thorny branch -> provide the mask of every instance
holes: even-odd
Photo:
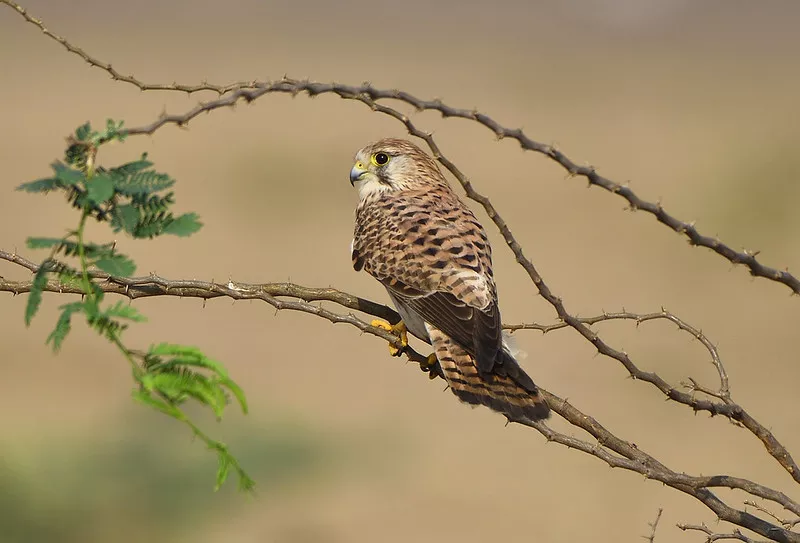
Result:
[[[309,288],[289,283],[252,284],[228,282],[224,284],[220,283],[192,280],[168,280],[153,274],[149,276],[136,278],[111,277],[107,273],[95,270],[89,272],[90,277],[98,281],[98,285],[103,292],[127,296],[130,300],[158,296],[172,296],[184,298],[200,298],[204,300],[226,297],[236,300],[261,300],[271,305],[277,310],[292,310],[316,315],[332,322],[349,324],[365,332],[381,338],[398,348],[402,347],[398,336],[355,317],[352,313],[345,315],[332,312],[312,303],[326,301],[334,302],[344,307],[366,313],[394,323],[399,322],[400,316],[393,310],[383,305],[332,288]],[[0,276],[0,292],[9,292],[15,295],[30,292],[33,281],[9,281]],[[40,266],[16,254],[0,250],[0,258],[29,270],[34,274]],[[50,280],[44,290],[61,294],[84,294],[79,286],[62,284],[55,280]],[[403,349],[409,360],[420,363],[426,362],[427,358],[410,348]],[[281,297],[292,297],[293,301],[278,299]]]
[[[615,320],[633,320],[638,325],[645,322],[663,319],[670,321],[677,325],[678,329],[690,334],[696,339],[709,351],[714,365],[718,372],[720,379],[720,387],[717,392],[699,385],[690,377],[691,384],[688,388],[724,400],[730,399],[729,380],[725,369],[722,363],[716,346],[700,331],[662,307],[659,312],[644,314],[637,314],[624,311],[612,313],[603,312],[600,316],[577,318],[579,322],[588,325],[593,325],[600,322]],[[543,334],[570,326],[564,321],[545,325],[534,323],[526,323],[504,326],[511,332],[519,330],[537,330],[542,332]]]
[[[558,396],[542,389],[545,399],[554,411],[575,427],[583,429],[595,439],[594,443],[558,432],[543,423],[533,423],[524,419],[509,420],[536,429],[547,439],[595,456],[611,466],[636,472],[695,497],[714,511],[718,516],[764,535],[772,533],[776,541],[800,541],[800,535],[728,506],[707,489],[720,487],[743,490],[756,497],[771,501],[796,514],[800,514],[800,504],[778,491],[746,479],[726,475],[691,476],[673,471],[633,444],[617,437],[597,421]],[[112,277],[103,272],[93,271],[91,276],[103,292],[126,296],[132,300],[145,297],[170,296],[207,299],[226,297],[236,300],[247,299],[261,300],[280,310],[300,311],[324,318],[334,323],[344,323],[381,338],[398,347],[398,338],[392,334],[369,324],[351,313],[346,315],[325,309],[309,302],[322,301],[333,302],[343,307],[395,322],[400,317],[387,307],[338,290],[309,288],[289,283],[247,284],[229,281],[225,284],[193,280],[168,280],[157,275],[135,278]],[[691,326],[672,314],[666,312],[654,314],[682,324],[680,329],[690,333],[708,349],[714,345]],[[0,290],[17,294],[30,292],[32,281],[10,281],[0,277]],[[0,258],[35,273],[39,266],[16,254],[0,251]],[[45,291],[66,294],[81,294],[80,289],[50,280]],[[405,354],[422,368],[426,357],[408,347]],[[593,324],[617,318],[622,314],[610,313],[584,320]],[[650,320],[660,317],[623,313],[635,320]],[[507,329],[518,329],[532,325],[507,325]],[[714,354],[724,376],[724,368],[714,348]],[[553,331],[564,327],[549,325]]]
[[[742,503],[753,507],[759,511],[774,519],[783,526],[788,529],[792,529],[796,525],[800,524],[800,517],[793,519],[785,519],[778,516],[774,513],[766,508],[757,503],[750,500],[746,500]]]
[[[713,415],[721,414],[739,422],[760,439],[773,457],[791,474],[795,481],[800,482],[800,470],[792,457],[767,429],[758,423],[740,407],[725,401],[717,402],[696,399],[693,394],[680,391],[670,386],[658,376],[641,370],[630,360],[627,354],[608,345],[586,325],[568,313],[561,299],[552,293],[530,260],[525,257],[519,244],[488,198],[475,191],[467,177],[442,153],[431,135],[417,128],[405,114],[375,101],[386,98],[394,98],[413,105],[419,109],[438,109],[446,116],[473,118],[442,104],[438,101],[426,102],[399,91],[379,91],[368,85],[357,87],[335,84],[325,84],[284,78],[275,83],[254,82],[234,84],[222,87],[205,83],[199,86],[173,85],[151,85],[142,83],[132,76],[121,77],[109,64],[101,62],[48,31],[39,20],[32,17],[22,8],[9,0],[0,0],[16,9],[30,22],[41,28],[44,32],[92,65],[108,71],[112,78],[135,84],[143,90],[178,90],[191,93],[200,90],[213,90],[221,94],[230,91],[227,95],[217,100],[199,104],[182,115],[162,115],[155,121],[147,125],[126,130],[129,135],[150,134],[169,123],[183,126],[200,114],[224,107],[232,107],[242,100],[250,102],[268,93],[278,92],[296,95],[304,91],[310,96],[333,92],[342,98],[360,101],[375,111],[388,115],[403,123],[410,134],[425,141],[438,161],[455,176],[465,190],[468,197],[481,204],[500,231],[519,263],[526,271],[542,295],[554,308],[565,324],[575,329],[602,354],[617,360],[627,369],[632,377],[649,382],[671,399],[691,407],[697,411],[707,411]],[[640,201],[638,197],[632,206],[645,209],[656,205]],[[689,225],[683,224],[682,229],[687,233],[696,231]],[[725,247],[722,255],[733,251],[722,244],[717,244],[716,248]],[[517,133],[497,125],[501,132]],[[798,281],[792,275],[790,284]],[[518,138],[527,138],[519,131]],[[487,122],[496,123],[486,116]]]
[[[736,540],[748,543],[761,543],[761,542],[744,535],[740,530],[736,529],[729,533],[716,533],[709,528],[704,524],[699,525],[677,524],[678,528],[684,531],[698,531],[704,533],[706,536],[706,542],[709,543],[722,540]]]
[[[662,515],[663,509],[659,507],[656,517],[654,521],[648,524],[650,526],[651,530],[650,534],[646,536],[641,536],[650,543],[655,543],[655,537],[658,525]]]
[[[738,252],[718,240],[700,234],[693,225],[677,219],[665,212],[660,205],[642,200],[628,188],[598,175],[593,168],[578,166],[554,147],[532,141],[522,131],[504,127],[489,117],[474,110],[452,108],[438,100],[426,101],[402,91],[376,89],[367,83],[357,86],[294,80],[286,77],[274,82],[250,81],[221,86],[214,85],[146,84],[131,76],[124,76],[110,65],[96,59],[47,29],[44,24],[11,0],[0,0],[17,11],[27,21],[91,65],[105,70],[113,79],[132,84],[143,90],[183,91],[189,94],[203,90],[217,92],[219,99],[199,104],[182,115],[162,115],[151,124],[126,130],[129,135],[150,134],[168,124],[183,126],[201,113],[235,105],[240,101],[250,102],[268,93],[306,94],[310,96],[331,93],[343,98],[362,102],[373,110],[390,116],[401,122],[410,134],[425,141],[435,157],[462,185],[468,197],[480,203],[500,231],[519,263],[543,296],[554,308],[561,322],[548,325],[508,325],[508,330],[535,329],[545,332],[570,327],[595,346],[599,353],[619,361],[632,377],[649,383],[674,401],[714,415],[721,414],[742,425],[761,440],[767,450],[796,481],[800,483],[800,471],[788,451],[768,430],[731,399],[727,375],[715,347],[701,332],[667,311],[638,315],[626,311],[579,319],[568,312],[561,299],[552,293],[487,197],[477,192],[468,179],[441,151],[431,135],[417,128],[406,115],[378,101],[389,99],[404,102],[419,111],[434,110],[446,117],[458,117],[476,122],[492,130],[499,139],[510,138],[517,140],[523,149],[538,152],[557,162],[573,176],[584,176],[591,186],[599,186],[626,199],[632,210],[641,209],[655,216],[658,221],[688,238],[690,244],[709,248],[733,263],[746,265],[751,274],[785,284],[796,294],[800,293],[800,281],[788,272],[766,267],[756,260],[757,252]],[[770,514],[782,527],[729,506],[708,489],[717,487],[734,488],[773,502],[800,516],[800,505],[784,494],[749,480],[725,475],[694,477],[671,470],[633,444],[616,437],[598,422],[557,396],[544,391],[545,398],[555,412],[573,425],[586,431],[595,439],[594,443],[556,432],[544,423],[521,420],[511,421],[535,428],[548,439],[596,456],[610,465],[640,473],[696,498],[716,513],[718,518],[748,529],[776,541],[800,541],[800,534],[791,531],[797,522],[784,522]],[[395,322],[399,317],[389,308],[334,289],[311,289],[286,283],[256,285],[194,281],[168,280],[155,275],[139,278],[117,278],[96,271],[92,276],[104,292],[119,294],[132,298],[169,295],[207,299],[219,297],[263,300],[279,310],[286,309],[314,314],[335,323],[345,323],[399,346],[397,337],[350,314],[344,315],[327,310],[309,302],[326,301]],[[720,388],[715,391],[689,378],[688,392],[680,391],[656,374],[639,369],[625,352],[619,351],[606,344],[590,327],[595,324],[614,319],[634,320],[638,323],[656,319],[667,319],[697,339],[709,352],[720,377]],[[0,276],[0,290],[17,294],[30,290],[30,282],[5,280]],[[686,525],[681,528],[704,531],[711,540],[727,538],[752,541],[737,530],[732,534],[714,534],[705,527]],[[0,258],[34,271],[37,265],[14,254],[0,251]],[[64,293],[81,293],[51,281],[45,290]],[[412,349],[406,349],[409,359],[421,363],[426,358]],[[717,400],[695,399],[694,392],[703,393]]]
[[[542,154],[556,162],[573,177],[585,177],[590,186],[597,186],[624,198],[631,210],[642,210],[652,215],[661,223],[678,233],[686,236],[690,245],[708,248],[733,263],[745,265],[753,276],[765,278],[786,285],[795,294],[800,294],[800,280],[786,270],[780,270],[761,264],[757,259],[759,251],[744,250],[739,252],[714,237],[701,234],[691,222],[682,221],[665,211],[661,204],[643,200],[627,186],[599,175],[593,167],[579,166],[555,147],[535,141],[527,136],[522,129],[512,129],[504,126],[489,116],[472,109],[454,108],[437,99],[424,100],[404,91],[393,89],[378,89],[367,83],[357,86],[292,79],[285,76],[275,82],[251,80],[222,85],[214,85],[205,81],[197,85],[144,83],[132,75],[123,75],[110,64],[97,59],[46,28],[42,21],[32,16],[22,7],[11,0],[0,0],[4,4],[14,9],[28,22],[39,28],[46,36],[58,42],[70,52],[77,55],[90,65],[106,71],[112,79],[134,85],[143,91],[155,90],[184,92],[188,94],[204,91],[214,92],[220,96],[231,93],[225,97],[199,105],[183,115],[163,115],[151,124],[128,130],[129,134],[151,134],[166,124],[184,126],[198,114],[222,107],[232,107],[240,100],[250,102],[268,93],[288,93],[294,95],[304,92],[311,96],[332,93],[342,98],[358,100],[370,106],[380,100],[396,100],[410,105],[417,111],[437,111],[445,118],[459,118],[475,122],[491,130],[498,139],[515,139],[522,149]]]

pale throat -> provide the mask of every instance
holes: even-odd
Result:
[[[382,194],[391,190],[391,186],[382,183],[372,176],[368,176],[367,178],[361,181],[357,181],[355,184],[358,191],[360,201],[375,199],[381,196]]]

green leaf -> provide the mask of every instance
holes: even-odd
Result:
[[[33,193],[48,192],[60,187],[59,180],[55,178],[45,178],[21,184],[15,190]]]
[[[62,238],[55,238],[33,237],[28,237],[26,241],[27,247],[31,249],[37,249],[50,248],[55,246],[59,246],[66,241]]]
[[[52,164],[52,166],[58,180],[65,185],[70,186],[76,185],[81,181],[85,179],[84,174],[80,171],[69,167],[60,162],[56,162]]]
[[[100,311],[99,304],[98,306],[99,300],[95,297],[86,297],[84,300],[84,313],[86,314],[87,320],[92,321],[99,318],[101,314]],[[90,284],[90,287],[95,286],[94,284]],[[86,285],[83,285],[84,290]]]
[[[82,171],[86,166],[88,158],[89,144],[85,143],[74,143],[65,150],[65,159],[66,163]]]
[[[117,303],[105,310],[104,315],[109,318],[114,317],[127,319],[136,322],[144,322],[147,320],[145,316],[140,313],[135,307],[126,302],[120,300]]]
[[[61,285],[65,287],[82,288],[82,285],[83,277],[75,270],[65,266],[58,270],[58,279]]]
[[[62,253],[67,256],[79,256],[79,243],[64,238],[39,238],[31,237],[26,240],[27,246],[32,249],[54,248],[54,254]],[[113,243],[99,245],[92,243],[88,243],[83,246],[85,258],[94,259],[113,256]]]
[[[95,204],[103,203],[110,199],[114,193],[114,184],[112,178],[105,173],[98,173],[91,178],[87,184],[88,193],[87,194],[88,199]]]
[[[123,229],[126,233],[133,234],[139,221],[139,211],[133,206],[129,204],[125,204],[123,205],[115,206],[112,211],[112,218],[111,225],[115,232]]]
[[[198,367],[212,371],[216,377],[210,381],[218,388],[225,387],[231,392],[238,402],[243,412],[247,415],[248,407],[246,397],[240,386],[228,377],[227,371],[222,364],[208,357],[197,347],[164,343],[156,345],[151,345],[146,356],[150,362],[148,371],[155,372],[172,372],[179,371],[183,368]],[[165,357],[171,357],[165,361]]]
[[[179,345],[163,344],[153,347],[148,352],[148,356],[162,357],[167,356],[173,356],[171,360],[159,364],[158,369],[169,371],[183,366],[188,367],[198,367],[211,370],[215,374],[226,379],[228,375],[226,370],[222,364],[208,357],[197,348]]]
[[[123,277],[129,277],[135,272],[136,266],[134,262],[126,256],[121,254],[112,254],[114,255],[105,256],[100,258],[93,263],[96,267],[112,276]]]
[[[201,368],[210,370],[219,377],[227,379],[227,374],[225,369],[221,364],[211,359],[203,357],[201,358],[195,358],[177,356],[173,358],[153,365],[152,371],[178,371],[182,368]]]
[[[147,159],[147,153],[143,153],[140,159],[132,162],[126,163],[112,169],[115,174],[120,175],[128,176],[147,169],[153,166],[153,163]]]
[[[135,390],[132,395],[134,399],[146,405],[154,408],[170,416],[179,420],[183,420],[183,414],[178,408],[158,398],[152,396],[148,390]]]
[[[171,399],[174,401],[183,401],[187,395],[193,397],[203,404],[208,405],[216,412],[213,404],[217,403],[214,392],[209,384],[207,379],[198,374],[169,372],[171,373],[161,373],[147,374],[148,381],[148,386]]]
[[[166,355],[179,355],[200,358],[205,358],[204,354],[200,349],[195,347],[175,344],[161,343],[151,347],[148,351],[149,355],[157,356]]]
[[[127,164],[115,169],[111,172],[115,180],[115,189],[122,194],[133,196],[134,195],[153,194],[170,187],[176,182],[167,175],[153,171],[139,171],[142,169],[153,165],[148,161],[140,161]]]
[[[174,192],[169,192],[163,196],[156,194],[152,194],[145,192],[131,195],[131,204],[139,209],[153,213],[160,212],[166,212],[170,205],[174,204]]]
[[[172,234],[181,237],[186,237],[198,231],[202,227],[202,223],[198,221],[199,217],[196,213],[188,213],[178,217],[164,227],[163,233],[168,234]]]
[[[216,482],[214,490],[218,491],[226,481],[228,477],[231,465],[230,459],[230,455],[222,451],[218,451],[218,468],[216,476]]]
[[[110,118],[108,118],[106,124],[106,133],[118,138],[118,133],[123,127],[124,123],[123,119],[117,122]]]
[[[71,318],[74,313],[82,311],[84,307],[84,302],[75,302],[63,305],[58,308],[62,310],[55,328],[47,338],[46,344],[52,343],[53,352],[58,352],[71,329]]]
[[[42,293],[47,283],[47,274],[49,270],[49,259],[40,265],[34,277],[26,306],[25,315],[25,322],[26,326],[30,326],[31,321],[39,309],[42,299]]]
[[[220,378],[220,383],[230,390],[238,402],[243,414],[247,414],[249,410],[248,405],[245,394],[242,388],[236,383],[232,379],[226,378]]]
[[[44,249],[53,248],[53,254],[57,254],[62,253],[67,256],[78,256],[80,253],[80,247],[76,242],[67,240],[66,238],[29,238],[25,241],[30,249]],[[85,258],[92,259],[110,257],[114,255],[114,243],[104,243],[102,246],[95,243],[88,243],[83,246],[83,254]],[[55,271],[59,271],[63,264],[53,262]]]
[[[242,469],[237,467],[237,473],[239,477],[238,485],[239,491],[250,492],[254,489],[256,484],[254,480]]]
[[[75,138],[80,141],[84,141],[88,140],[92,132],[91,126],[89,122],[86,123],[77,128],[75,132]]]

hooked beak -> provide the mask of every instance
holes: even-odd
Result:
[[[353,186],[356,181],[360,181],[368,172],[364,165],[360,162],[356,162],[350,172],[350,181]]]

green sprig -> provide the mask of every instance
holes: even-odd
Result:
[[[35,274],[25,310],[25,322],[28,327],[42,303],[42,295],[52,275],[62,284],[78,285],[83,293],[82,300],[62,305],[55,327],[46,340],[55,353],[59,351],[72,328],[72,317],[82,314],[88,326],[117,347],[130,365],[136,386],[132,395],[134,399],[163,413],[184,424],[219,457],[214,489],[220,489],[232,470],[237,473],[240,490],[252,490],[255,484],[224,443],[213,439],[199,428],[181,408],[186,402],[193,401],[210,409],[219,421],[233,396],[243,413],[247,413],[247,402],[243,391],[230,377],[222,364],[208,357],[199,348],[165,343],[153,345],[144,353],[127,348],[121,337],[129,325],[147,320],[136,308],[122,301],[109,305],[103,304],[104,294],[88,271],[93,267],[115,277],[130,277],[137,269],[132,259],[116,251],[116,243],[97,244],[85,241],[85,228],[89,218],[108,224],[113,232],[124,232],[134,238],[151,238],[166,234],[188,236],[198,231],[202,226],[197,215],[191,212],[175,216],[171,210],[175,202],[173,192],[164,192],[176,183],[166,174],[155,171],[146,154],[137,160],[112,168],[99,167],[95,162],[99,147],[109,142],[123,140],[122,123],[109,120],[102,131],[93,130],[89,123],[80,126],[70,138],[64,161],[52,163],[53,176],[21,184],[17,190],[33,193],[63,192],[72,206],[81,212],[78,227],[63,237],[29,237],[26,244],[32,249],[50,249],[50,256],[42,262]],[[78,260],[76,266],[70,266],[64,259]]]

